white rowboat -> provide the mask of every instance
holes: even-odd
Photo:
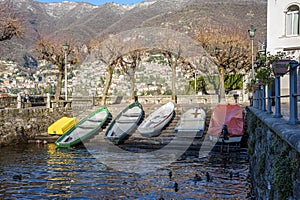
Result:
[[[189,109],[182,114],[180,119],[174,129],[175,129],[176,132],[182,132],[191,131],[195,132],[195,130],[200,138],[201,136],[202,138],[205,127],[205,124],[206,114],[204,110],[199,107],[194,107]]]
[[[173,116],[175,107],[173,103],[172,102],[168,102],[170,103],[165,104],[150,114],[142,123],[138,128],[138,130],[142,136],[149,137],[158,136],[163,128],[169,123]]]

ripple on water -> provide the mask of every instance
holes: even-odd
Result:
[[[193,157],[187,157],[164,168],[142,174],[136,174],[116,171],[103,165],[83,148],[68,150],[57,150],[54,144],[46,145],[28,145],[2,148],[0,154],[1,159],[0,162],[0,198],[8,199],[21,198],[31,199],[54,198],[71,198],[86,199],[103,198],[146,199],[210,199],[214,198],[227,199],[237,198],[238,199],[245,199],[250,189],[250,184],[247,179],[248,175],[248,161],[246,156],[233,155],[236,157],[214,153],[206,157],[199,158]],[[12,177],[17,177],[21,175],[20,180]]]

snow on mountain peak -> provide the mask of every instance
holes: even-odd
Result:
[[[146,7],[151,5],[157,2],[158,1],[154,0],[152,1],[145,1],[140,3],[132,4],[125,4],[127,5],[123,4],[120,4],[114,3],[115,5],[120,6],[124,9],[127,10],[131,10],[138,7],[140,8],[142,7]]]

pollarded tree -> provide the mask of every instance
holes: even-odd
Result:
[[[190,66],[189,62],[186,61],[184,57],[184,50],[180,41],[181,40],[177,41],[177,38],[168,38],[162,45],[163,50],[160,51],[161,54],[166,58],[168,66],[171,68],[172,72],[171,84],[172,96],[172,100],[176,101],[176,71],[179,67],[188,66],[186,65]]]
[[[9,1],[5,1],[4,3],[0,3],[0,41],[9,40],[13,37],[15,36],[20,38],[24,30],[21,19],[17,17],[15,13],[12,10],[12,3]]]
[[[175,100],[176,94],[176,70],[178,67],[182,62],[181,54],[182,52],[180,46],[178,47],[178,51],[175,53],[172,52],[167,50],[161,52],[163,56],[167,59],[169,67],[171,68],[172,72],[172,80],[171,78],[172,86],[171,88],[172,92],[172,100]]]
[[[107,96],[108,96],[109,89],[111,85],[114,71],[116,67],[119,63],[122,56],[122,51],[123,47],[118,40],[110,39],[109,37],[105,41],[105,37],[104,39],[92,41],[90,44],[90,50],[95,58],[95,59],[100,61],[104,64],[106,65],[106,71],[105,84],[102,95],[102,105],[106,105]]]
[[[65,51],[62,46],[63,42],[58,42],[51,40],[43,39],[39,41],[36,47],[37,54],[38,53],[39,54],[39,58],[45,60],[50,63],[58,67],[58,71],[59,71],[57,79],[57,83],[55,97],[55,101],[58,101],[59,99],[62,87],[62,82],[65,72],[66,63],[65,60],[65,52],[69,58],[72,53],[72,57],[67,62],[74,64],[78,62],[78,56],[76,53],[75,48],[69,41],[69,48]]]
[[[137,49],[131,52],[130,52],[126,55],[121,56],[118,61],[118,67],[120,67],[123,72],[129,76],[130,82],[130,97],[132,101],[135,97],[135,73],[137,68],[140,64],[142,60],[142,56],[144,52],[144,51]]]
[[[222,102],[225,98],[225,87],[224,80],[225,74],[247,73],[250,69],[251,63],[251,50],[247,33],[245,30],[238,27],[204,27],[196,31],[196,36],[197,40],[201,43],[203,47],[210,55],[214,62],[218,67],[220,79],[220,99]]]
[[[152,57],[151,60],[152,58],[151,62],[156,62],[158,63],[163,62],[163,64],[167,64],[171,69],[172,71],[171,86],[172,96],[172,100],[175,100],[176,94],[176,69],[178,69],[178,67],[187,66],[187,65],[190,66],[190,63],[185,60],[182,56],[182,50],[180,46],[181,45],[176,46],[173,44],[171,49],[170,45],[167,45],[166,44],[165,49],[154,49],[149,53],[161,55],[164,59],[162,62],[161,57],[161,56]]]

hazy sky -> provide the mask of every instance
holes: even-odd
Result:
[[[69,0],[67,1],[78,2],[88,2],[95,5],[99,5],[104,4],[108,2],[113,2],[121,4],[131,4],[141,2],[145,0]],[[37,0],[35,1],[44,2],[61,2],[65,0]]]

